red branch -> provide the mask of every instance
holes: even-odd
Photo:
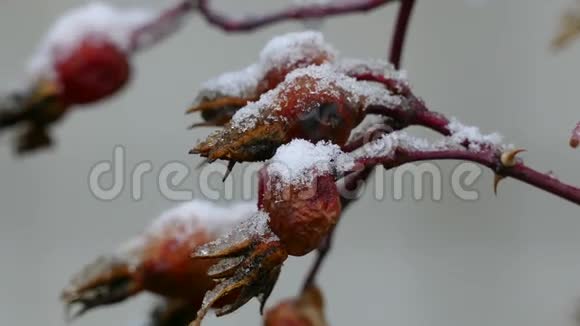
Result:
[[[154,45],[170,36],[179,28],[184,17],[194,11],[196,5],[190,0],[182,0],[176,5],[164,11],[153,21],[135,30],[131,36],[131,47],[132,51],[137,51]]]
[[[409,23],[415,3],[415,0],[401,0],[401,6],[398,14],[392,41],[391,42],[390,52],[389,57],[389,61],[395,65],[395,68],[399,69],[403,50],[408,28]]]
[[[574,148],[577,148],[580,144],[580,122],[578,122],[575,128],[572,132],[572,135],[570,139],[570,146]]]
[[[213,9],[209,3],[209,0],[198,0],[198,9],[208,22],[228,32],[245,32],[268,25],[288,20],[303,20],[313,18],[320,18],[347,14],[368,11],[397,0],[357,0],[343,1],[336,3],[332,2],[326,5],[314,5],[298,7],[290,7],[283,10],[265,15],[255,16],[246,16],[237,18],[228,16]]]
[[[392,155],[382,157],[361,159],[357,162],[365,166],[373,167],[377,165],[382,165],[387,169],[391,169],[407,163],[431,160],[461,160],[474,162],[486,166],[499,175],[513,178],[553,194],[576,204],[580,206],[580,188],[569,185],[562,182],[552,176],[541,173],[527,166],[521,162],[516,162],[514,166],[510,167],[505,166],[501,160],[501,152],[495,149],[491,149],[480,151],[458,150],[458,149],[423,151],[410,150],[405,148],[397,148],[392,151]]]

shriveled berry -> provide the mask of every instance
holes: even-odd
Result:
[[[286,184],[280,189],[281,183],[278,175],[269,175],[266,167],[260,171],[259,198],[259,208],[268,213],[270,217],[269,225],[271,229],[280,239],[289,254],[295,256],[302,256],[307,254],[318,247],[330,230],[338,221],[341,211],[340,195],[333,176],[329,175],[323,175],[315,177],[312,182],[304,185]]]

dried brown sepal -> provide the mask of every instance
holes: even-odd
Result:
[[[217,316],[222,316],[233,312],[256,296],[260,300],[262,309],[278,278],[282,264],[289,257],[280,242],[272,240],[270,235],[263,238],[253,238],[251,249],[242,256],[241,263],[231,257],[225,258],[214,268],[217,272],[213,275],[218,283],[215,288],[206,293],[201,308],[198,312],[196,320],[192,322],[190,326],[199,326],[207,313],[217,302],[233,295],[235,298],[232,303],[223,306],[215,311]]]
[[[141,283],[135,279],[130,267],[127,262],[114,257],[101,257],[81,271],[71,282],[69,286],[62,292],[61,298],[65,305],[66,319],[70,321],[79,317],[91,309],[99,306],[117,303],[141,291],[142,289]]]
[[[41,80],[30,90],[24,93],[11,95],[0,104],[0,130],[21,126],[22,127],[19,135],[16,139],[16,152],[20,154],[28,153],[39,149],[48,147],[53,144],[48,132],[50,126],[61,119],[70,108],[62,102],[60,96],[60,90],[55,83],[45,80]]]

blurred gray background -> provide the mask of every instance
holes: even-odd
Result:
[[[64,325],[58,294],[71,275],[86,263],[142,230],[160,212],[175,205],[156,191],[156,174],[164,163],[177,160],[195,167],[200,159],[186,154],[189,148],[210,130],[186,131],[186,126],[194,120],[183,114],[201,82],[224,71],[240,68],[253,61],[264,43],[274,35],[305,28],[302,23],[285,23],[247,34],[226,35],[195,16],[183,31],[163,44],[139,56],[134,64],[138,71],[129,89],[111,101],[71,114],[54,132],[58,145],[52,150],[21,159],[12,155],[10,133],[0,136],[0,325]],[[580,216],[578,207],[510,179],[501,185],[498,198],[491,193],[492,174],[486,170],[477,184],[481,198],[473,202],[461,201],[446,190],[441,201],[414,201],[410,187],[402,201],[393,201],[388,173],[385,180],[386,199],[376,202],[371,191],[347,212],[338,231],[336,245],[322,272],[321,281],[328,303],[327,312],[332,325],[469,326],[520,326],[575,325],[575,311],[580,301]],[[509,0],[503,1],[419,0],[408,40],[404,63],[416,90],[432,108],[480,126],[485,131],[501,131],[507,141],[528,149],[525,160],[542,171],[553,170],[559,177],[580,185],[579,154],[566,146],[571,129],[580,118],[580,42],[558,54],[548,49],[562,11],[573,0]],[[7,92],[23,80],[26,60],[50,24],[64,10],[84,2],[72,0],[3,0],[0,4],[1,75],[0,87]],[[395,11],[393,4],[366,15],[354,15],[328,19],[321,28],[328,39],[347,56],[385,58]],[[132,201],[128,186],[117,200],[103,203],[92,196],[87,183],[90,168],[98,162],[111,159],[115,145],[125,146],[129,170],[136,162],[151,161],[156,170],[145,177],[143,200]],[[74,325],[138,325],[148,311],[150,298],[145,295],[120,305],[88,314]],[[269,304],[296,294],[312,256],[289,260]],[[253,300],[236,314],[221,319],[209,318],[206,325],[259,325],[258,306]],[[224,1],[216,3],[235,12],[272,8],[284,2]],[[196,189],[196,176],[193,172],[181,189]],[[159,7],[169,2],[143,1]],[[455,163],[441,164],[447,172]]]

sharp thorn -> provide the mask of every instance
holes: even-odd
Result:
[[[222,182],[225,182],[228,177],[231,173],[234,167],[237,162],[238,161],[229,161],[228,165],[227,170],[222,180]]]
[[[500,158],[501,162],[504,167],[512,167],[516,165],[517,161],[516,159],[518,154],[527,151],[524,149],[516,149],[514,150],[513,150],[502,153]]]
[[[505,179],[505,176],[499,175],[500,174],[495,174],[494,176],[494,180],[493,187],[494,193],[497,197],[497,192],[499,183],[504,179]]]

